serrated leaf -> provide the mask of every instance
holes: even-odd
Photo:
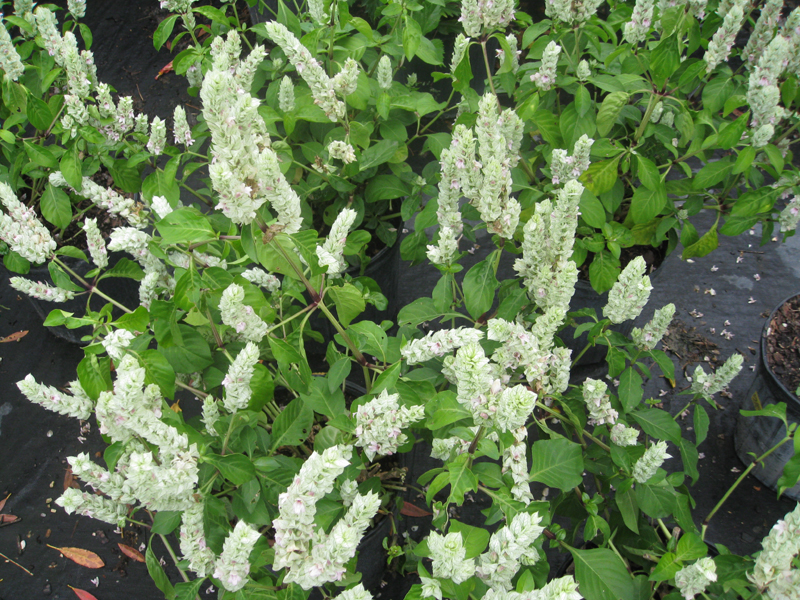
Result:
[[[355,317],[359,315],[365,310],[366,304],[362,294],[356,287],[349,283],[345,283],[341,286],[332,287],[327,290],[326,295],[332,298],[336,307],[338,316],[340,321],[343,326],[347,327]]]
[[[74,145],[64,153],[59,164],[61,172],[68,184],[79,193],[82,189],[82,167],[77,145]]]
[[[495,275],[493,263],[491,254],[488,258],[473,266],[466,274],[462,284],[465,300],[465,306],[470,315],[476,319],[489,310],[493,304],[495,293],[499,283]]]
[[[637,371],[632,367],[627,367],[620,377],[619,392],[619,399],[626,413],[630,412],[636,408],[641,402],[643,397],[643,380]]]
[[[369,147],[362,153],[359,165],[362,171],[386,162],[393,157],[399,145],[397,141],[393,140],[383,140]]]
[[[257,475],[252,461],[244,454],[237,453],[223,456],[215,456],[217,455],[206,456],[205,460],[211,464],[219,470],[223,477],[235,485],[240,486]]]
[[[692,182],[692,190],[705,190],[723,181],[728,175],[733,167],[733,163],[727,158],[712,162],[704,166],[695,176]]]
[[[681,256],[683,260],[690,258],[701,257],[705,256],[717,248],[719,245],[716,222],[709,231],[705,233],[702,237],[694,243],[684,249]]]

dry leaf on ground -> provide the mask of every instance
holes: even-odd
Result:
[[[84,549],[71,547],[56,547],[48,544],[49,547],[62,553],[64,556],[82,566],[95,569],[101,568],[106,565],[99,556],[93,552]]]
[[[80,600],[97,600],[97,598],[92,594],[84,590],[76,588],[69,586],[74,592]]]
[[[6,337],[0,338],[0,343],[19,341],[23,337],[29,333],[27,329],[13,333]]]
[[[136,549],[130,546],[118,542],[118,546],[123,553],[130,558],[136,561],[144,563],[145,559],[143,555]]]
[[[412,504],[408,502],[404,502],[401,510],[401,514],[405,516],[416,517],[420,517],[431,516],[431,513]]]

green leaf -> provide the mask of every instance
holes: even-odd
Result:
[[[664,187],[658,170],[654,162],[647,158],[641,155],[636,156],[638,171],[638,176],[644,186],[651,190],[657,190]]]
[[[79,193],[82,189],[82,167],[78,150],[77,145],[74,144],[71,148],[64,152],[59,165],[63,176],[69,185]]]
[[[539,109],[534,112],[532,119],[534,125],[538,128],[539,132],[543,139],[554,147],[560,147],[564,145],[561,136],[559,123],[556,117],[551,111],[544,109]]]
[[[800,436],[795,435],[793,439],[794,452],[791,458],[785,464],[781,475],[777,482],[777,488],[779,497],[783,494],[785,490],[793,488],[800,479]]]
[[[584,117],[591,108],[593,103],[592,102],[591,97],[585,85],[581,84],[576,92],[574,101],[577,112],[580,117]]]
[[[666,186],[662,182],[657,189],[650,189],[644,186],[638,187],[634,192],[631,202],[630,212],[634,223],[640,224],[647,223],[655,219],[664,207],[667,202]]]
[[[213,360],[209,344],[196,329],[187,325],[178,324],[181,341],[174,340],[170,333],[159,342],[158,349],[170,363],[176,373],[192,373],[201,371],[212,364]]]
[[[236,486],[240,486],[251,479],[256,476],[255,468],[250,458],[243,454],[229,454],[224,456],[210,455],[206,456],[205,460],[217,468],[224,477]]]
[[[627,105],[629,97],[628,93],[620,91],[616,91],[608,94],[603,101],[596,118],[597,132],[602,138],[609,134],[621,112],[623,107]],[[602,192],[594,192],[598,194]]]
[[[704,234],[701,238],[694,243],[684,249],[681,256],[683,260],[690,258],[705,256],[717,248],[719,245],[717,233],[717,227],[716,222],[709,231]]]
[[[409,61],[414,58],[420,45],[422,33],[419,23],[411,16],[407,16],[405,19],[405,26],[403,29],[403,47],[406,58]]]
[[[634,490],[630,488],[623,493],[617,493],[615,496],[615,501],[620,511],[620,513],[626,526],[635,533],[639,534],[638,523],[638,507]]]
[[[153,539],[148,545],[145,556],[147,569],[153,581],[158,588],[165,596],[165,600],[174,600],[175,596],[175,591],[159,561],[153,552],[152,545]]]
[[[471,417],[471,413],[459,403],[454,392],[450,390],[446,390],[441,392],[433,399],[427,403],[425,409],[428,416],[426,423],[426,427],[433,431],[461,420],[466,419]]]
[[[669,488],[656,485],[640,484],[636,485],[636,498],[638,505],[643,512],[652,518],[663,518],[672,514],[676,505],[676,495],[674,491]]]
[[[461,454],[454,461],[447,464],[446,467],[449,473],[450,492],[449,501],[461,505],[464,501],[464,494],[470,491],[476,492],[478,488],[478,482],[476,477],[470,467],[470,462],[468,454]]]
[[[676,554],[678,560],[685,561],[693,561],[705,557],[708,553],[708,547],[700,536],[695,533],[687,532],[682,535],[677,545]]]
[[[619,392],[619,399],[625,412],[628,413],[635,409],[641,403],[643,396],[643,380],[637,371],[632,367],[627,367],[620,377]]]
[[[182,511],[157,511],[155,514],[153,524],[150,533],[167,535],[171,533],[181,524],[182,516]]]
[[[764,151],[769,159],[772,166],[780,173],[783,169],[784,163],[784,159],[782,154],[780,150],[773,144],[769,144],[768,146],[764,147]]]
[[[630,414],[648,435],[657,439],[670,441],[679,447],[681,439],[681,432],[680,427],[675,421],[669,413],[660,409],[652,408],[641,408]]]
[[[143,306],[138,306],[134,312],[124,314],[113,323],[118,327],[132,332],[137,331],[146,331],[149,321],[149,314],[147,309]]]
[[[369,203],[406,197],[411,191],[410,186],[394,175],[388,174],[384,175],[379,175],[371,179],[368,184],[365,193],[365,199]]]
[[[615,259],[608,251],[604,250],[596,254],[589,268],[590,281],[592,286],[596,292],[602,293],[611,289],[616,281],[621,271],[619,260]]]
[[[47,221],[59,228],[65,228],[70,224],[72,217],[72,209],[69,197],[66,192],[48,182],[40,200],[40,206],[42,214]]]
[[[193,600],[198,596],[201,586],[207,580],[204,578],[199,578],[189,582],[180,582],[176,584],[175,589],[176,595],[174,600]],[[255,594],[251,598],[255,599]]]
[[[155,349],[150,349],[139,353],[145,369],[145,383],[150,384],[154,383],[157,384],[163,395],[170,399],[174,399],[175,389],[175,372],[166,357],[159,351]]]
[[[90,398],[96,401],[101,392],[111,390],[112,386],[110,372],[110,358],[99,358],[93,354],[87,355],[79,362],[77,369],[77,373],[80,384]]]
[[[310,433],[314,417],[313,410],[305,404],[301,398],[294,398],[280,414],[273,424],[271,452],[283,446],[298,446],[304,442]]]
[[[383,164],[393,157],[399,145],[397,141],[393,140],[382,140],[369,148],[362,153],[359,164],[361,171]]]
[[[308,393],[300,395],[301,401],[315,412],[326,416],[332,419],[339,415],[346,414],[346,404],[344,395],[341,389],[337,387],[333,390],[329,389],[325,378],[318,377],[314,377]]]
[[[153,42],[156,50],[160,50],[163,45],[167,42],[173,31],[178,15],[171,15],[159,23],[157,28],[153,35]]]
[[[109,171],[114,181],[114,186],[128,193],[136,193],[140,192],[142,185],[141,175],[138,168],[128,166],[125,161],[120,160],[115,162],[109,167]]]
[[[674,577],[683,566],[682,562],[677,558],[675,553],[671,552],[666,552],[661,558],[651,573],[649,579],[651,581],[659,582],[668,580]]]
[[[144,278],[144,273],[141,267],[136,263],[122,256],[114,266],[104,272],[99,278],[100,280],[111,277],[129,278],[138,281]]]
[[[478,556],[484,552],[488,545],[490,537],[489,532],[484,528],[471,526],[452,519],[449,524],[448,532],[453,532],[461,534],[463,546],[466,552],[465,559],[469,560]]]
[[[600,230],[606,222],[606,212],[600,200],[587,188],[585,188],[580,200],[580,216],[587,224]]]
[[[173,211],[157,222],[156,226],[163,242],[168,244],[202,242],[216,239],[216,234],[206,216],[195,209],[186,207]]]
[[[741,115],[734,121],[728,124],[718,135],[717,142],[721,149],[728,150],[740,144],[742,135],[747,128],[750,112],[748,111]]]
[[[693,421],[696,439],[696,445],[698,446],[706,439],[709,428],[710,420],[707,411],[703,406],[696,404],[694,408]]]
[[[650,70],[657,78],[663,81],[670,77],[677,69],[681,64],[677,35],[674,34],[662,40],[650,56]]]
[[[54,119],[53,115],[47,103],[42,100],[29,94],[27,101],[27,116],[30,123],[39,131],[47,131]]]
[[[41,146],[25,141],[24,146],[26,153],[33,163],[39,166],[51,169],[59,169],[59,164],[55,156],[49,148],[45,146]]]
[[[618,178],[618,164],[621,156],[610,159],[592,163],[586,171],[580,176],[579,180],[593,193],[597,196],[611,190]]]
[[[384,359],[388,349],[388,338],[386,332],[379,326],[373,322],[369,321],[363,321],[351,325],[348,331],[354,338],[357,346],[361,351],[375,356]]]
[[[355,317],[359,315],[365,310],[366,304],[362,293],[353,285],[348,283],[343,284],[345,285],[328,288],[326,295],[332,298],[337,310],[338,316],[340,321],[343,326],[347,327]]]
[[[195,12],[201,14],[210,20],[218,23],[224,26],[229,26],[229,22],[223,10],[212,6],[202,6],[191,9]]]
[[[603,548],[588,550],[570,549],[575,565],[575,575],[580,588],[581,595],[587,600],[635,600],[633,579],[621,560],[613,551]]]
[[[729,158],[725,158],[718,161],[707,164],[697,173],[692,182],[692,190],[706,190],[723,181],[728,175],[733,168],[733,164]]]
[[[476,319],[489,310],[494,302],[495,292],[499,284],[496,278],[493,264],[492,255],[473,266],[466,274],[462,283],[465,299],[465,306],[470,315]]]
[[[584,464],[580,446],[568,440],[562,439],[543,440],[536,442],[531,450],[532,458],[532,465],[530,475],[530,480],[540,482],[550,487],[554,487],[563,490],[570,490],[581,483]]]
[[[416,326],[424,322],[433,320],[441,317],[450,318],[467,318],[463,315],[458,313],[452,312],[443,313],[437,309],[432,298],[418,298],[411,303],[405,306],[399,311],[398,318],[398,326],[409,325]]]

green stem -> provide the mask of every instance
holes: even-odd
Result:
[[[657,520],[662,531],[668,540],[672,539],[672,535],[669,530],[664,523],[662,519],[657,519]]]
[[[134,312],[118,302],[91,284],[86,281],[62,262],[58,257],[53,257],[53,261],[82,284],[92,293],[96,294],[120,309],[129,314]]]
[[[487,52],[486,43],[487,39],[482,39],[480,43],[481,45],[484,62],[486,69],[487,77],[492,93],[497,97],[497,93],[494,86],[490,65]]]
[[[760,456],[752,461],[750,465],[744,470],[738,478],[708,515],[704,519],[702,524],[701,539],[705,539],[706,530],[710,521],[735,490],[759,462],[766,458],[785,443],[792,439],[792,434],[787,434],[783,439],[770,449]]]
[[[636,131],[634,137],[634,141],[637,145],[640,138],[643,134],[646,127],[650,120],[650,118],[654,109],[657,104],[657,96],[655,93],[651,93],[647,108],[644,114],[642,121]]]
[[[205,398],[209,396],[209,394],[205,392],[198,389],[192,387],[177,380],[175,382],[176,386],[191,392],[201,398]]]
[[[185,571],[178,567],[179,562],[177,557],[171,546],[167,540],[165,534],[157,534],[166,548],[172,559],[184,582],[189,582],[190,580]]]
[[[572,367],[575,367],[584,354],[592,347],[596,344],[591,343],[587,343],[587,344],[583,349],[572,362]],[[605,326],[601,332],[601,333],[605,331]]]
[[[179,182],[179,186],[192,194],[202,201],[205,204],[210,207],[214,207],[213,206],[212,202],[207,198],[201,195],[189,186],[182,182]]]
[[[542,409],[546,412],[557,418],[574,426],[574,424],[562,414],[552,409],[543,403],[539,402],[536,402],[535,406]],[[606,451],[610,451],[610,447],[584,429],[582,429],[581,433]]]
[[[150,529],[152,526],[140,521],[133,519],[129,517],[125,517],[127,521],[136,525]]]
[[[222,449],[221,454],[223,457],[227,451],[227,446],[229,442],[230,437],[232,433],[234,423],[236,422],[239,413],[234,413],[229,423],[229,426],[226,432]]]
[[[268,334],[277,329],[283,327],[287,323],[303,315],[308,312],[315,310],[319,306],[313,303],[307,306],[290,317],[269,328],[267,331]]]
[[[326,316],[340,335],[341,335],[345,343],[361,366],[366,368],[368,362],[362,353],[357,348],[354,343],[344,329],[325,304],[322,298],[320,298],[318,305],[320,309]],[[369,385],[369,378],[367,378],[367,385]]]

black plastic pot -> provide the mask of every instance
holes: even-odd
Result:
[[[598,294],[587,280],[579,279],[576,285],[574,294],[570,302],[569,311],[575,311],[585,308],[593,308],[599,318],[602,318],[602,312],[608,301],[608,292]],[[588,341],[588,332],[584,332],[577,338],[573,337],[574,328],[568,327],[561,331],[560,336],[566,347],[572,350],[573,359],[584,349]],[[577,363],[577,367],[589,367],[597,365],[605,361],[608,350],[608,346],[597,345],[588,349]],[[629,336],[634,326],[634,322],[630,320],[619,324],[612,325],[610,329],[623,335]],[[649,274],[652,282],[661,272],[660,268]],[[586,318],[580,321],[585,322]]]
[[[138,282],[131,279],[109,277],[101,281],[97,288],[131,310],[135,309],[139,305]],[[57,309],[72,313],[77,317],[82,317],[86,309],[86,295],[82,294],[69,301],[62,303],[58,303],[43,301],[28,296],[29,301],[43,322],[52,310]],[[85,346],[88,342],[80,341],[82,337],[91,333],[91,327],[86,326],[75,329],[67,329],[64,325],[55,327],[48,327],[48,331],[57,337],[74,344]],[[59,259],[81,277],[96,267],[93,263],[69,257],[63,257]],[[33,281],[42,282],[50,285],[54,285],[46,264],[38,267],[32,267],[24,277]],[[91,308],[98,311],[107,301],[94,294],[91,301]],[[125,253],[109,253],[109,267],[114,265],[119,259],[123,257]],[[120,313],[119,309],[114,308],[114,314]]]
[[[767,342],[770,324],[779,308],[798,294],[794,294],[782,302],[772,311],[762,331],[760,347],[760,355],[755,377],[740,406],[741,410],[756,410],[758,403],[763,407],[781,402],[786,404],[786,415],[789,423],[800,423],[800,401],[774,374],[768,363],[767,356]],[[759,457],[786,436],[786,429],[780,419],[771,417],[746,417],[740,414],[734,434],[735,449],[738,456],[748,466],[753,460],[752,454]],[[756,466],[751,472],[755,477],[773,490],[777,488],[777,481],[782,475],[784,466],[794,454],[794,448],[792,442],[787,442]],[[784,495],[794,500],[800,500],[800,483],[784,492]]]

